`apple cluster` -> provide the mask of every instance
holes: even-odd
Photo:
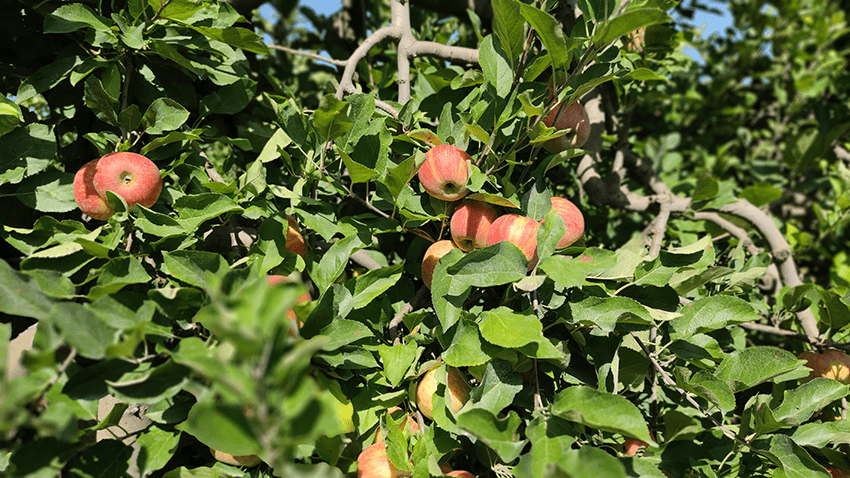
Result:
[[[73,188],[75,201],[82,212],[94,219],[105,221],[114,214],[114,210],[106,199],[106,191],[111,191],[124,199],[131,210],[137,203],[149,208],[157,201],[162,189],[162,178],[159,170],[153,162],[144,156],[130,152],[116,152],[88,162],[75,173]]]

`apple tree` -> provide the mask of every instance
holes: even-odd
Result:
[[[850,11],[841,0],[728,0],[734,27],[705,39],[692,23],[695,13],[716,7],[702,0],[503,0],[459,2],[348,2],[331,17],[285,0],[270,2],[278,16],[259,15],[257,2],[204,0],[22,1],[4,6],[0,31],[0,207],[0,476],[306,477],[463,476],[493,477],[813,477],[850,476],[848,408],[850,305]],[[133,183],[132,171],[88,198],[112,210],[95,218],[83,212],[75,175],[86,164],[116,151],[143,155],[159,168],[162,188],[154,202],[128,202],[119,185]],[[433,147],[462,153],[460,173],[439,166],[419,175]],[[467,221],[460,240],[453,224],[456,209]],[[440,194],[441,180],[452,181],[452,197]],[[499,222],[498,234],[478,229]],[[564,112],[570,122],[549,121]],[[425,254],[443,240],[439,254]]]

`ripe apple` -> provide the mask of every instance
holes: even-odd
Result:
[[[420,183],[427,193],[436,198],[446,201],[455,201],[461,199],[468,193],[467,184],[470,174],[471,157],[464,151],[456,146],[443,144],[432,147],[426,154],[426,159],[418,171]]]
[[[827,470],[833,478],[841,478],[850,477],[850,472],[834,467],[828,467]]]
[[[290,322],[295,324],[300,329],[303,325],[303,321],[297,317],[295,310],[291,308],[286,311],[286,315]],[[268,284],[272,286],[279,283],[288,281],[290,279],[286,276],[280,275],[267,275]],[[310,301],[312,298],[309,292],[303,292],[297,299],[297,304],[302,304]],[[295,336],[294,328],[290,328],[289,335]]]
[[[486,202],[467,200],[455,209],[450,221],[450,231],[453,239],[459,248],[466,252],[486,247],[488,233],[491,225],[499,215],[494,207]]]
[[[215,459],[224,463],[236,466],[253,467],[258,465],[263,461],[256,455],[242,455],[236,456],[226,453],[218,451],[210,447],[210,452]]]
[[[505,214],[497,218],[491,225],[487,241],[488,246],[496,244],[502,241],[507,241],[517,246],[524,254],[529,263],[528,268],[530,271],[536,265],[538,260],[537,253],[537,232],[540,226],[538,222],[528,217],[522,216],[518,214]]]
[[[104,221],[114,214],[113,209],[105,199],[97,193],[93,183],[93,179],[99,159],[95,159],[88,162],[76,172],[73,185],[75,201],[82,212],[94,219]]]
[[[562,238],[558,241],[557,248],[560,249],[565,248],[572,244],[582,236],[584,229],[584,220],[581,211],[570,201],[564,198],[558,197],[551,197],[552,210],[556,210],[562,219],[567,230]]]
[[[806,366],[812,369],[808,378],[800,381],[806,382],[817,377],[831,378],[845,384],[850,384],[850,356],[841,350],[830,348],[821,353],[812,350],[804,352],[798,355],[799,359],[807,361]]]
[[[470,386],[459,370],[450,366],[446,366],[447,380],[447,389],[451,402],[452,409],[456,412],[469,400],[470,394]],[[423,376],[417,388],[416,402],[419,409],[422,414],[430,419],[433,419],[433,407],[432,398],[437,389],[438,384],[435,375],[439,366],[427,371]]]
[[[408,429],[411,434],[419,432],[419,426],[417,422],[413,417],[408,414],[405,421],[400,425],[400,429],[404,431],[405,424],[407,424]],[[376,432],[375,443],[383,443],[384,439],[381,433],[380,425]],[[386,413],[392,414],[398,411],[402,411],[400,407],[395,406],[388,409]]]
[[[554,127],[558,130],[570,129],[574,132],[544,142],[544,148],[551,153],[556,153],[571,148],[576,148],[580,147],[589,139],[590,133],[590,119],[584,107],[577,100],[569,105],[565,105],[559,104],[555,105],[543,122],[546,126]]]
[[[432,284],[433,274],[439,259],[445,255],[451,250],[456,248],[456,245],[450,240],[441,240],[434,243],[426,250],[423,261],[421,274],[424,284],[430,289]]]
[[[461,470],[454,470],[456,471],[448,472],[447,476],[459,478],[476,478],[472,473],[467,471]]]
[[[74,187],[75,200],[82,211],[94,219],[105,220],[114,213],[106,200],[105,191],[110,191],[124,198],[131,210],[136,203],[149,207],[158,200],[162,187],[162,178],[159,170],[153,162],[141,155],[129,152],[116,152],[88,162],[75,174]]]
[[[384,443],[375,443],[365,448],[358,457],[357,462],[357,478],[396,478],[404,475],[404,471],[400,472],[390,461],[387,455]]]
[[[644,441],[632,438],[627,438],[624,443],[623,450],[624,455],[628,457],[636,455],[641,448],[646,448],[650,445]]]
[[[288,226],[286,238],[286,249],[299,255],[303,258],[306,257],[307,249],[306,241],[301,233],[297,222],[294,217],[287,215]]]

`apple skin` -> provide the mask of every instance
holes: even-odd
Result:
[[[543,119],[543,123],[549,127],[554,127],[558,130],[571,129],[574,133],[569,133],[545,142],[543,146],[548,152],[555,153],[572,148],[580,148],[589,139],[590,133],[590,120],[586,110],[577,100],[569,105],[565,105],[559,104],[554,106],[547,117]]]
[[[447,473],[447,476],[459,478],[476,478],[472,473],[467,471],[461,470],[456,470],[449,473]]]
[[[83,166],[76,172],[73,185],[74,195],[75,201],[82,212],[96,220],[106,220],[115,213],[107,201],[97,193],[93,183],[93,179],[99,159],[95,159],[90,161]]]
[[[287,215],[288,228],[286,238],[286,249],[299,255],[303,258],[306,257],[307,251],[307,247],[306,242],[302,234],[295,218],[289,215]]]
[[[404,431],[405,423],[406,423],[409,431],[412,435],[419,432],[419,426],[415,419],[411,415],[407,414],[405,422],[400,425],[400,429]],[[384,443],[384,439],[381,433],[380,425],[376,432],[375,443]],[[397,411],[401,411],[400,407],[395,406],[388,409],[387,412],[389,414],[395,413]]]
[[[235,466],[252,467],[259,465],[262,461],[257,455],[244,455],[236,456],[218,451],[210,447],[209,450],[213,457],[218,461]]]
[[[806,366],[812,369],[810,376],[800,381],[805,382],[817,377],[821,377],[833,379],[845,384],[850,384],[850,356],[841,350],[829,348],[820,353],[813,350],[803,352],[797,356],[800,360],[806,360]]]
[[[450,240],[441,240],[432,244],[426,251],[423,260],[421,273],[423,281],[428,289],[431,289],[434,271],[439,260],[441,258],[453,249],[458,247]]]
[[[528,261],[528,269],[532,270],[538,261],[537,250],[537,232],[540,226],[538,222],[528,217],[522,216],[518,214],[505,214],[497,218],[491,225],[487,241],[488,246],[496,244],[502,241],[507,241],[517,246],[523,253]]]
[[[358,457],[357,462],[357,478],[395,478],[403,475],[392,464],[387,455],[384,443],[375,443],[365,448]]]
[[[850,474],[846,471],[838,468],[832,467],[828,467],[827,470],[833,478],[841,478],[850,477]]]
[[[140,204],[146,207],[151,207],[158,199],[162,189],[162,180],[160,171],[154,163],[144,156],[129,152],[109,153],[98,160],[92,182],[98,194],[105,199],[105,192],[109,190],[123,197],[131,208],[136,204]]]
[[[635,456],[638,452],[640,448],[647,448],[649,444],[644,441],[632,438],[630,438],[625,440],[623,450],[624,455],[628,457]]]
[[[469,178],[471,158],[466,152],[456,146],[443,144],[432,147],[426,154],[426,159],[421,166],[418,172],[419,179],[422,186],[428,194],[438,199],[446,201],[455,201],[461,199],[468,193],[467,184]]]
[[[583,235],[584,229],[584,219],[582,214],[576,205],[567,199],[559,197],[551,197],[552,210],[556,210],[561,217],[567,230],[562,238],[558,241],[557,248],[560,249],[567,247],[575,242]]]
[[[297,316],[293,308],[291,308],[286,311],[286,315],[290,322],[295,324],[299,329],[303,326],[303,322]],[[288,281],[290,279],[286,276],[280,275],[268,275],[267,279],[269,286],[273,286],[279,283]],[[309,292],[303,292],[297,299],[297,304],[302,304],[311,301],[312,298]],[[290,327],[289,336],[295,336],[295,331]]]
[[[453,240],[461,250],[467,252],[485,247],[487,243],[487,238],[491,224],[495,221],[498,216],[496,209],[487,202],[467,200],[458,206],[452,214],[450,222],[450,229]]]
[[[470,399],[470,386],[459,370],[453,367],[446,366],[447,380],[447,389],[451,402],[452,409],[456,412]],[[435,376],[436,372],[439,367],[434,367],[426,372],[421,379],[417,388],[417,393],[416,400],[418,408],[423,415],[433,420],[433,395],[437,389],[437,382]]]

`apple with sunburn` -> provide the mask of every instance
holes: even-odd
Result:
[[[428,194],[438,199],[446,201],[455,201],[461,199],[468,193],[467,184],[469,179],[471,158],[464,150],[452,145],[441,144],[433,147],[426,153],[426,158],[418,171],[420,183]]]
[[[137,203],[150,208],[158,199],[162,189],[161,173],[154,163],[144,156],[129,152],[116,152],[88,162],[74,176],[74,198],[79,208],[86,214],[95,219],[106,220],[115,213],[106,199],[106,190],[123,197],[131,210]]]
[[[559,241],[556,247],[562,249],[572,244],[582,236],[584,231],[584,219],[582,214],[575,204],[567,199],[559,197],[551,197],[552,209],[558,213],[567,229],[564,235]]]
[[[441,240],[434,243],[426,250],[423,261],[421,271],[422,279],[428,289],[432,288],[431,287],[434,271],[439,260],[441,258],[453,249],[457,248],[455,244],[450,240]]]
[[[471,389],[465,378],[458,369],[449,366],[445,366],[447,377],[447,390],[451,403],[452,409],[456,412],[469,400]],[[422,414],[430,419],[433,419],[433,394],[436,392],[438,384],[436,378],[436,373],[440,366],[432,368],[425,373],[417,386],[416,399],[417,406]]]
[[[568,105],[558,104],[553,107],[547,117],[542,120],[544,124],[549,127],[553,127],[557,130],[572,130],[572,132],[556,138],[546,141],[543,146],[548,152],[555,153],[572,148],[579,148],[589,139],[590,133],[590,120],[587,112],[583,106],[577,100]]]
[[[498,216],[496,209],[491,205],[482,201],[466,200],[456,208],[451,217],[450,224],[450,230],[452,238],[459,248],[466,252],[486,247],[488,234],[491,226]]]
[[[396,478],[405,475],[404,471],[399,471],[391,462],[388,457],[384,443],[375,443],[365,448],[359,455],[357,461],[357,478]]]
[[[528,262],[528,269],[531,270],[536,265],[538,260],[537,253],[537,233],[540,226],[540,223],[528,217],[522,216],[518,214],[506,214],[499,217],[491,224],[487,241],[488,246],[496,244],[502,241],[507,241],[517,246],[524,254]]]
[[[211,447],[209,449],[213,457],[218,461],[235,466],[252,467],[259,465],[262,461],[258,455],[238,455],[236,456],[216,450]]]
[[[798,358],[806,361],[806,366],[812,369],[810,376],[800,381],[805,382],[817,377],[821,377],[833,379],[845,384],[850,384],[850,355],[840,350],[832,348],[828,348],[821,353],[813,350],[805,351],[798,355]]]

